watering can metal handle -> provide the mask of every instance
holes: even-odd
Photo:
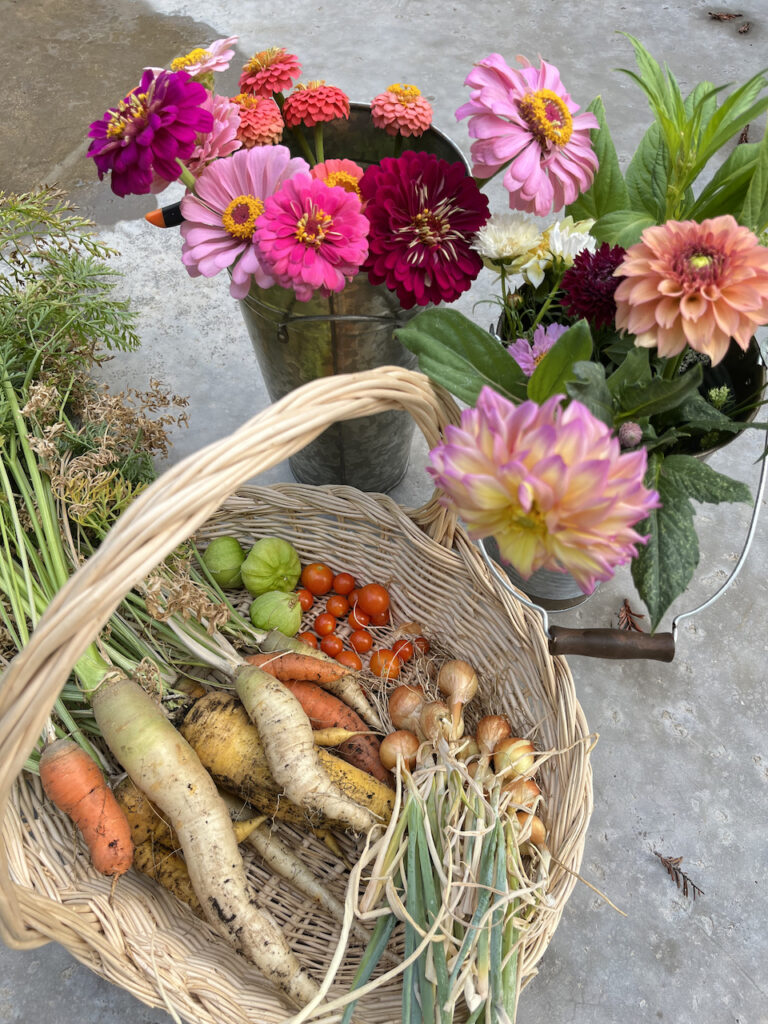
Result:
[[[605,659],[621,660],[640,659],[672,662],[675,652],[675,638],[672,632],[650,634],[642,632],[607,628],[571,628],[552,625],[549,629],[549,652],[553,655],[580,655]]]

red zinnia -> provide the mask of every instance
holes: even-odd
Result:
[[[561,284],[564,295],[562,304],[568,315],[585,318],[596,329],[614,324],[616,312],[615,292],[621,279],[614,275],[615,268],[623,261],[625,250],[620,246],[611,246],[604,242],[594,253],[584,249],[574,257],[573,265],[564,274]]]
[[[399,158],[382,158],[380,164],[369,166],[360,182],[361,195],[366,203],[365,211],[371,225],[369,240],[370,254],[364,265],[373,284],[384,284],[396,293],[403,308],[443,301],[451,302],[469,288],[483,266],[480,256],[471,246],[473,236],[489,217],[488,198],[482,194],[462,163],[449,163],[431,154],[406,150]]]
[[[297,57],[289,53],[283,48],[271,48],[255,54],[244,67],[239,82],[239,88],[241,92],[269,98],[275,93],[282,93],[291,88],[301,72],[301,66]]]
[[[340,88],[325,85],[325,81],[319,80],[297,85],[296,90],[285,100],[282,113],[286,124],[292,128],[302,124],[307,127],[313,127],[317,124],[331,121],[342,118],[349,119],[350,100]]]

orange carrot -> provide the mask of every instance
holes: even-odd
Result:
[[[80,830],[89,849],[93,865],[101,874],[119,876],[131,867],[134,850],[129,823],[97,764],[77,743],[69,739],[59,739],[47,746],[41,756],[39,764],[40,777],[45,793],[55,806],[70,817]]]
[[[284,680],[284,684],[297,699],[310,720],[313,729],[323,729],[340,727],[352,732],[367,733],[366,725],[358,715],[342,701],[314,683],[294,680]],[[379,741],[374,735],[356,735],[337,746],[338,755],[348,762],[365,771],[384,783],[391,784],[391,777],[388,771],[383,767],[379,758]]]
[[[248,655],[244,660],[249,664],[257,666],[281,681],[296,680],[315,682],[320,684],[334,682],[348,673],[349,669],[337,662],[307,655],[288,652],[286,653],[263,653]]]

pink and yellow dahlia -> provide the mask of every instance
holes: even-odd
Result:
[[[387,90],[374,98],[371,105],[372,118],[375,126],[390,135],[420,136],[431,126],[433,115],[432,107],[416,86],[396,83],[389,86]]]
[[[239,83],[240,91],[248,94],[267,97],[282,93],[290,89],[301,72],[301,66],[296,56],[287,52],[285,48],[273,47],[255,54],[243,68]]]
[[[301,125],[308,127],[342,118],[349,119],[350,102],[348,97],[339,87],[327,86],[323,80],[317,80],[304,84],[298,84],[294,92],[285,99],[282,112],[287,126],[294,127]]]
[[[183,239],[182,261],[191,277],[211,277],[231,266],[230,294],[237,299],[244,298],[253,282],[264,289],[275,283],[269,268],[265,268],[252,241],[256,225],[270,196],[294,175],[308,170],[308,164],[302,158],[292,158],[289,150],[281,145],[239,150],[226,159],[214,161],[205,168],[197,179],[196,195],[187,194],[180,205],[184,220],[180,228]]]
[[[360,197],[359,182],[363,175],[363,168],[349,159],[329,159],[314,165],[310,170],[311,177],[324,181],[328,187],[339,187]]]
[[[541,60],[538,70],[520,56],[521,70],[511,69],[499,54],[491,54],[475,66],[464,81],[471,90],[471,100],[456,111],[457,120],[469,117],[468,133],[477,141],[472,144],[473,173],[478,179],[491,177],[505,167],[504,184],[508,191],[510,208],[544,216],[571,203],[591,186],[599,162],[591,146],[589,129],[599,127],[596,117],[590,113],[575,114],[579,108],[564,89],[557,69]]]
[[[339,188],[329,188],[321,179],[314,179],[307,173],[299,173],[284,183],[281,189],[266,200],[264,211],[256,225],[254,240],[262,264],[277,283],[286,288],[292,288],[300,301],[308,301],[318,289],[323,295],[341,291],[358,272],[368,252],[368,221],[361,211],[359,197]]]
[[[284,121],[278,105],[273,99],[242,93],[230,100],[237,109],[239,117],[237,137],[246,148],[275,144],[281,141],[284,128]]]
[[[714,366],[724,357],[732,339],[745,351],[756,327],[768,323],[768,251],[748,228],[739,225],[732,215],[722,215],[699,223],[671,221],[644,229],[640,241],[627,249],[623,262],[616,268],[615,275],[624,277],[615,292],[617,328],[635,335],[635,345],[642,347],[656,347],[660,357],[676,356],[687,346],[708,356]]]
[[[216,40],[206,48],[195,48],[184,56],[174,59],[171,64],[171,71],[185,70],[191,77],[196,78],[213,73],[227,70],[230,62],[235,53],[234,46],[239,38],[235,36]]]
[[[637,545],[646,541],[632,528],[660,504],[657,492],[645,489],[646,450],[621,453],[619,442],[610,429],[577,400],[564,407],[562,396],[554,396],[540,406],[529,400],[517,406],[485,386],[474,408],[463,410],[460,426],[447,426],[444,441],[431,450],[428,471],[443,494],[440,500],[459,515],[473,538],[495,537],[502,557],[526,579],[539,568],[572,573],[585,593],[591,593],[597,581],[610,579],[616,567],[637,556]]]

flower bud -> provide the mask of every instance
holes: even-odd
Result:
[[[637,447],[642,442],[642,429],[639,424],[631,421],[626,421],[619,427],[618,436],[620,444],[622,449],[629,449]]]

